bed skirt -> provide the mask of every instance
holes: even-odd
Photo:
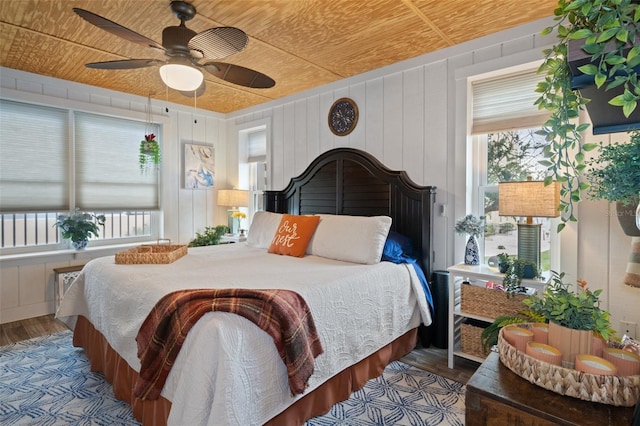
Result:
[[[265,424],[270,425],[301,425],[308,419],[326,413],[335,403],[348,399],[352,392],[361,389],[367,381],[380,375],[388,364],[402,357],[415,348],[417,341],[417,329],[413,329],[355,365],[342,371],[296,402],[284,411]],[[134,417],[144,425],[162,426],[166,423],[172,403],[161,396],[158,400],[141,400],[133,396],[133,388],[138,373],[129,366],[111,347],[104,338],[85,317],[79,316],[74,332],[73,341],[74,346],[83,348],[91,364],[92,371],[101,371],[112,385],[115,396],[131,405]]]

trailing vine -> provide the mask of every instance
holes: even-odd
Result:
[[[609,89],[620,86],[624,86],[624,93],[612,98],[608,103],[621,107],[626,118],[634,111],[640,98],[640,86],[635,68],[640,64],[640,46],[635,45],[640,17],[640,5],[630,0],[559,0],[555,13],[557,23],[544,29],[541,34],[546,35],[556,31],[558,43],[543,51],[544,60],[537,72],[547,75],[536,90],[541,96],[535,101],[539,108],[549,110],[552,114],[538,133],[544,137],[548,144],[544,149],[541,164],[547,167],[548,174],[545,178],[545,184],[550,184],[554,179],[561,183],[561,199],[558,208],[561,213],[561,222],[558,226],[558,232],[569,222],[577,221],[573,206],[582,200],[581,194],[589,188],[589,184],[580,177],[585,168],[585,153],[598,145],[582,143],[582,134],[590,124],[576,124],[580,112],[589,101],[571,88],[571,75],[568,58],[569,40],[585,40],[583,48],[591,56],[591,63],[578,67],[582,73],[593,76],[597,87]]]

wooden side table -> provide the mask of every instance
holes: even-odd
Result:
[[[501,363],[498,353],[492,352],[481,365],[467,383],[465,401],[466,411],[465,422],[466,426],[489,425],[558,425],[631,426],[640,424],[640,419],[635,419],[637,423],[633,423],[634,407],[618,407],[611,405],[596,403],[558,394],[531,383],[514,373]]]
[[[55,300],[55,310],[57,311],[60,305],[62,298],[64,294],[71,284],[79,274],[82,269],[83,269],[84,265],[73,265],[75,266],[62,267],[53,269],[55,276],[54,282]]]

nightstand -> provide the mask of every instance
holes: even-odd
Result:
[[[233,234],[226,234],[228,235],[223,235],[220,239],[219,243],[221,244],[225,244],[243,242],[247,240],[246,236],[242,236]]]

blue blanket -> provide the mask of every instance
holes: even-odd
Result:
[[[428,302],[431,308],[432,312],[434,312],[433,300],[427,280],[422,269],[412,255],[412,251],[409,239],[401,234],[391,231],[387,239],[383,250],[382,261],[389,261],[397,264],[402,263],[412,264],[420,281]]]

